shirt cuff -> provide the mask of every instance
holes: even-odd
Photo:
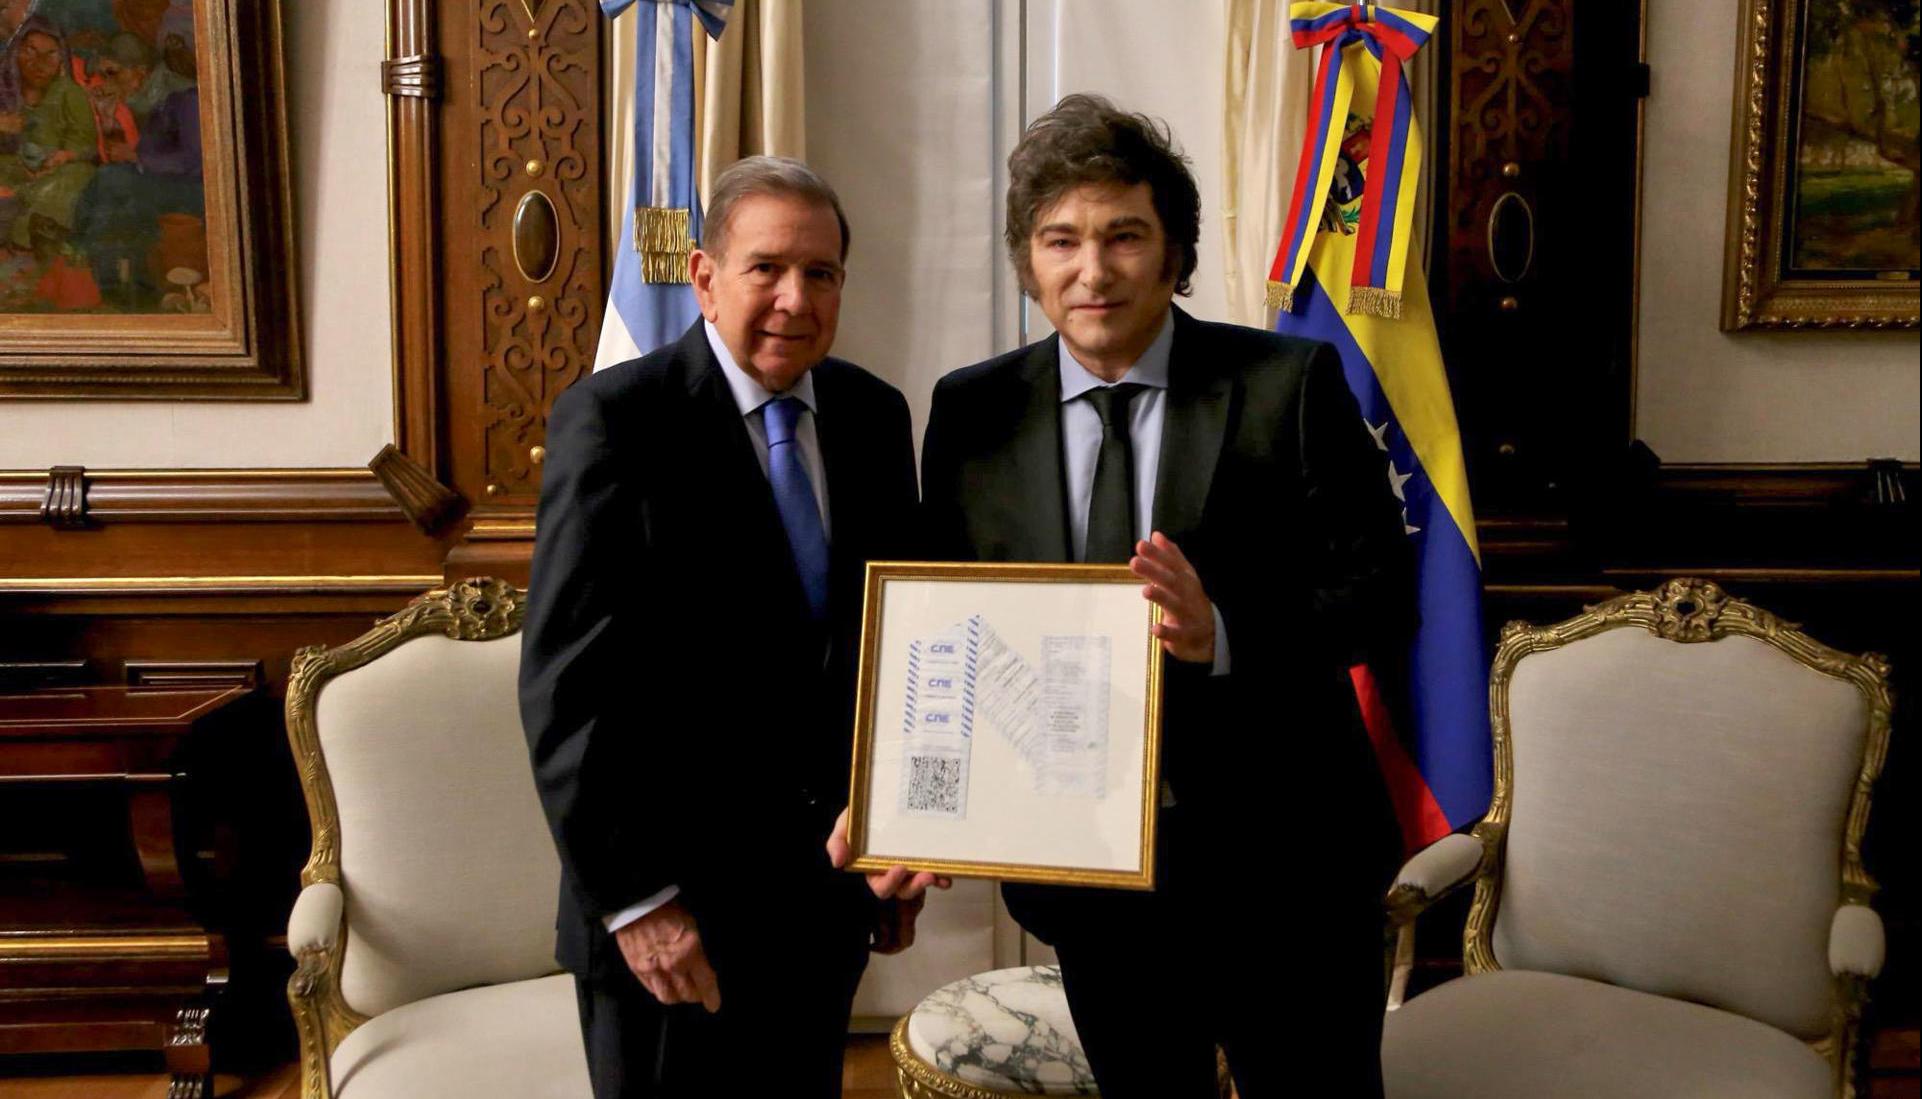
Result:
[[[609,933],[613,933],[649,914],[672,900],[678,895],[679,889],[678,885],[670,885],[635,904],[603,918],[604,926]]]
[[[1229,643],[1224,621],[1219,608],[1211,603],[1211,611],[1213,615],[1215,631],[1215,650],[1213,663],[1210,675],[1218,677],[1229,674],[1231,666]]]

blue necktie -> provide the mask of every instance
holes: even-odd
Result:
[[[780,397],[762,406],[767,438],[770,480],[778,510],[813,618],[817,621],[824,619],[827,611],[829,547],[816,498],[796,436],[797,421],[805,406],[798,398]]]

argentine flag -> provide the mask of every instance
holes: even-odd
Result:
[[[701,212],[696,175],[693,86],[694,19],[698,18],[710,37],[720,37],[734,0],[601,0],[602,12],[611,19],[635,6],[636,64],[631,156],[624,158],[634,165],[594,366],[595,371],[630,360],[679,338],[701,314],[687,281],[685,250],[700,241]],[[662,228],[672,222],[676,227],[665,236]],[[684,215],[685,233],[678,230]]]

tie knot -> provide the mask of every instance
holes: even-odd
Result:
[[[771,447],[792,441],[801,411],[806,407],[803,401],[793,397],[779,397],[768,402],[763,406],[768,445]]]
[[[1128,425],[1130,403],[1135,395],[1148,387],[1142,384],[1123,382],[1089,391],[1088,395],[1105,428],[1112,429],[1118,424]]]

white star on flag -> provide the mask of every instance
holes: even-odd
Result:
[[[1391,490],[1396,498],[1403,502],[1402,517],[1405,534],[1410,535],[1421,532],[1421,528],[1408,524],[1408,513],[1403,486],[1413,477],[1412,471],[1403,475],[1397,470],[1391,457],[1388,463],[1388,474]],[[1389,450],[1385,437],[1389,422],[1385,421],[1379,425],[1371,424],[1364,416],[1364,424],[1379,449],[1385,452]]]

